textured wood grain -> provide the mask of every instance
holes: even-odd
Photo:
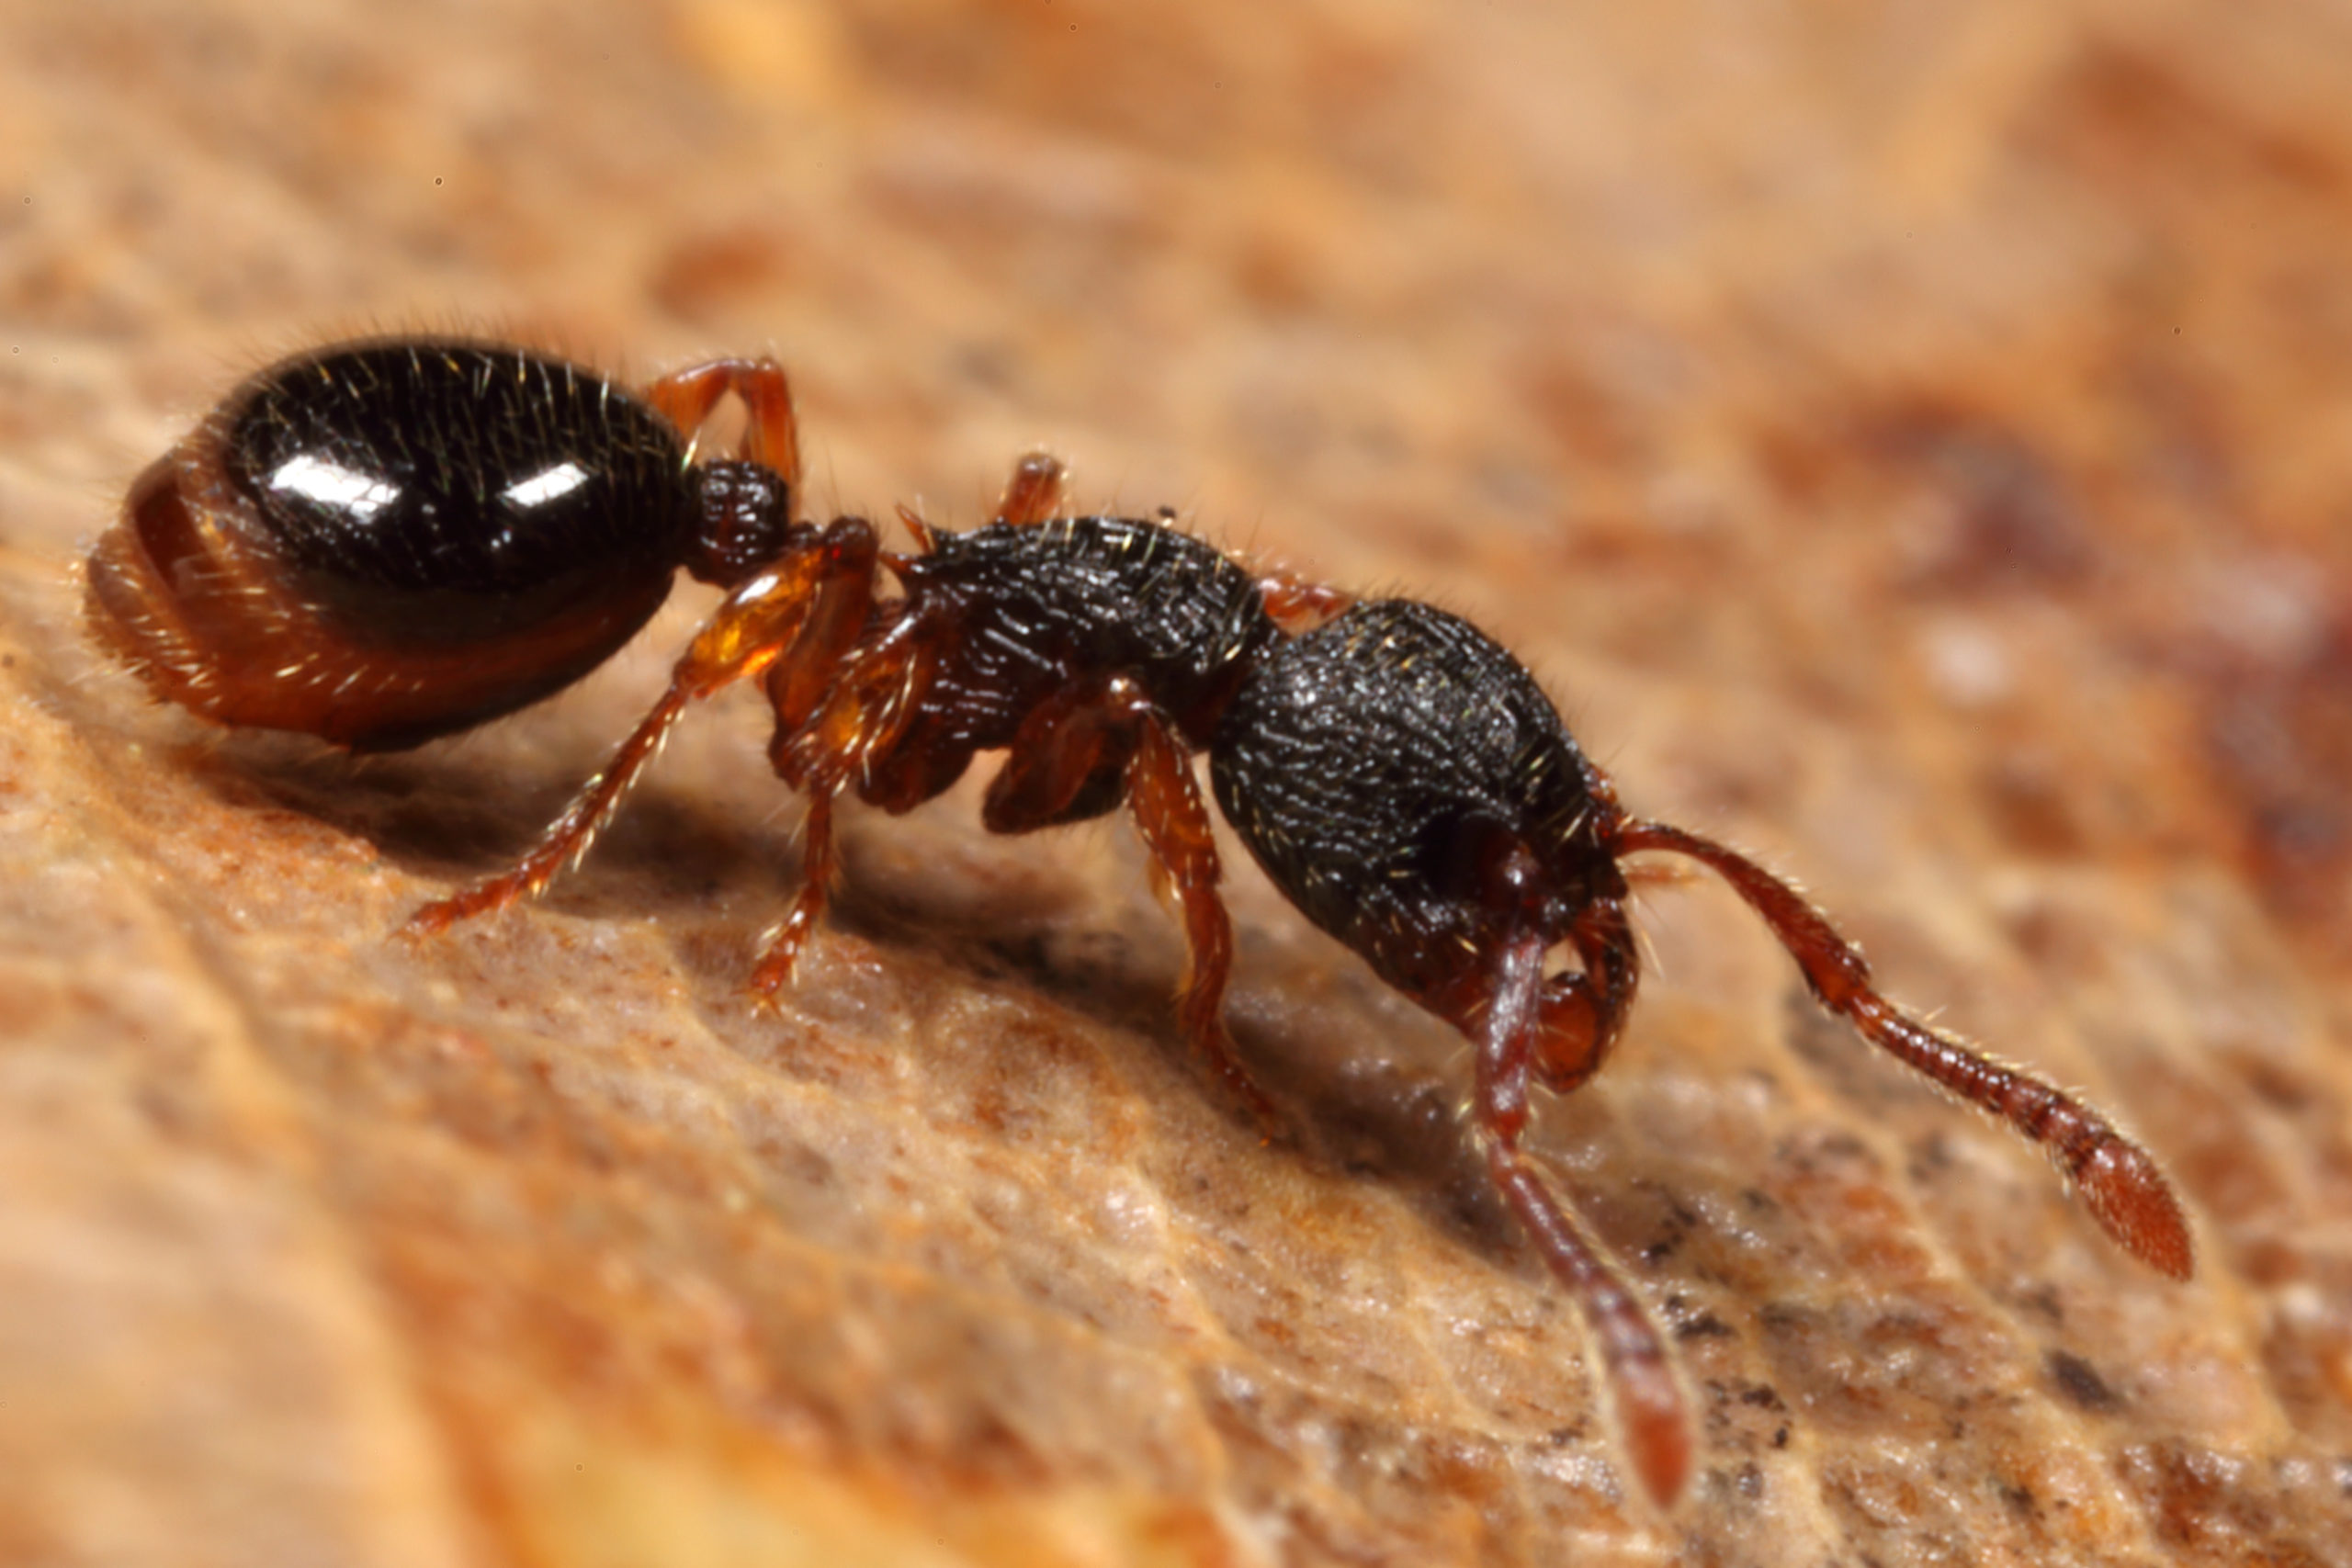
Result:
[[[0,1555],[58,1563],[2344,1562],[2352,1560],[2352,35],[2318,3],[1852,7],[1027,3],[511,5],[441,12],[238,3],[23,7],[0,23]],[[752,704],[699,715],[608,843],[540,908],[418,947],[387,938],[410,907],[515,852],[642,706],[706,600],[685,593],[635,649],[571,695],[473,738],[357,766],[294,741],[206,735],[84,649],[70,569],[136,468],[259,357],[331,332],[451,321],[514,329],[650,371],[706,350],[775,347],[797,376],[818,510],[975,521],[1018,450],[1052,446],[1091,505],[1178,506],[1203,533],[1353,584],[1402,585],[1472,614],[1530,660],[1637,808],[1730,836],[1797,873],[1865,942],[1894,992],[2107,1104],[2171,1164],[2199,1219],[2203,1272],[2176,1288],[2115,1254],[2026,1148],[1924,1089],[1810,1011],[1783,960],[1724,893],[1693,882],[1645,895],[1656,970],[1623,1054],[1591,1089],[1546,1109],[1537,1144],[1676,1336],[1702,1425],[1694,1495],[1669,1518],[1628,1495],[1577,1326],[1459,1153],[1460,1051],[1237,867],[1238,1037],[1299,1126],[1297,1147],[1263,1147],[1188,1066],[1167,998],[1180,954],[1120,830],[988,840],[970,785],[904,822],[852,815],[842,916],[772,1016],[738,988],[793,875],[795,806],[765,773]]]

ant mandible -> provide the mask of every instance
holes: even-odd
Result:
[[[1690,857],[1722,875],[1785,946],[1817,1000],[1875,1045],[2045,1147],[2116,1242],[2169,1278],[2192,1274],[2188,1225],[2156,1163],[2086,1103],[1919,1021],[1877,991],[1860,952],[1785,881],[1710,838],[1627,814],[1525,668],[1466,621],[1414,601],[1368,601],[1242,565],[1165,521],[1064,514],[1055,462],[1024,458],[989,525],[952,534],[901,510],[916,550],[886,552],[865,519],[799,522],[800,466],[788,383],[772,360],[723,358],[669,375],[634,394],[586,368],[504,344],[405,336],[318,348],[261,370],[140,478],[89,561],[87,612],[94,632],[162,697],[224,724],[298,730],[353,750],[396,749],[472,727],[548,695],[615,653],[660,606],[678,566],[730,591],[676,663],[667,692],[517,865],[416,911],[408,929],[430,932],[534,896],[587,849],[693,701],[759,677],[775,717],[772,765],[807,801],[803,886],[751,976],[764,996],[788,982],[837,877],[832,812],[843,792],[899,813],[946,790],[983,750],[1008,753],[982,807],[989,830],[1014,834],[1130,809],[1187,940],[1179,1010],[1186,1036],[1233,1094],[1264,1122],[1275,1115],[1230,1043],[1221,1010],[1234,953],[1213,834],[1190,758],[1204,751],[1224,817],[1291,903],[1474,1045],[1472,1125],[1491,1181],[1588,1319],[1635,1474],[1661,1505],[1679,1495],[1693,1456],[1685,1397],[1650,1315],[1523,1151],[1532,1087],[1566,1093],[1595,1074],[1622,1032],[1639,976],[1623,861],[1652,851]],[[695,437],[730,392],[750,415],[735,457],[704,457]],[[1546,954],[1565,943],[1579,967],[1546,976]]]

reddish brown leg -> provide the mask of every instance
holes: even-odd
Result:
[[[1068,685],[1039,703],[1023,719],[1001,768],[991,782],[983,805],[982,824],[991,833],[1012,835],[1091,819],[1114,809],[1126,797],[1128,770],[1140,742],[1140,716],[1132,682],[1124,677],[1102,677]]]
[[[731,391],[741,400],[750,417],[740,456],[777,471],[796,497],[800,493],[801,466],[793,401],[786,372],[774,360],[763,358],[722,358],[681,369],[652,382],[643,394],[691,442],[720,400]]]
[[[1270,1132],[1282,1124],[1278,1113],[1239,1058],[1224,1021],[1222,1006],[1235,951],[1230,924],[1216,888],[1222,874],[1210,823],[1180,733],[1131,678],[1117,676],[1057,694],[1032,714],[989,795],[984,820],[993,832],[1017,832],[1077,819],[1101,809],[1106,771],[1122,768],[1123,790],[1149,854],[1155,888],[1174,906],[1185,931],[1187,957],[1179,1002],[1179,1017],[1192,1045],[1238,1100]]]
[[[1761,916],[1797,963],[1810,988],[1825,1008],[1847,1019],[1864,1038],[1962,1099],[2007,1121],[2028,1139],[2045,1146],[2079,1191],[2094,1217],[2122,1247],[2168,1277],[2185,1280],[2194,1272],[2193,1247],[2185,1216],[2155,1161],[2091,1108],[2058,1089],[1987,1057],[1904,1013],[1874,987],[1862,955],[1795,891],[1753,862],[1721,844],[1668,824],[1625,822],[1615,836],[1614,853],[1664,851],[1695,859],[1718,873]]]
[[[1256,585],[1267,614],[1286,635],[1296,636],[1314,630],[1344,612],[1357,602],[1357,595],[1328,585],[1309,582],[1283,570],[1274,570],[1261,574]]]
[[[769,666],[764,684],[779,735],[798,732],[817,711],[873,616],[875,565],[880,552],[873,527],[862,519],[842,518],[822,529],[819,545],[831,552],[823,579],[812,589],[807,613],[788,652]]]
[[[729,595],[677,662],[667,692],[514,868],[417,909],[403,930],[434,934],[458,921],[537,896],[558,874],[582,856],[654,758],[688,705],[786,660],[831,667],[840,660],[845,625],[853,636],[870,602],[876,540],[871,527],[861,520],[846,519],[808,534],[785,558]]]
[[[854,651],[826,688],[806,723],[793,728],[779,726],[771,746],[771,762],[786,784],[816,794],[837,793],[854,783],[865,784],[899,742],[921,708],[935,671],[935,651],[953,632],[934,615],[900,615]]]
[[[1240,1060],[1223,1019],[1223,1001],[1234,957],[1230,922],[1216,889],[1222,874],[1209,818],[1198,792],[1186,749],[1172,721],[1154,709],[1143,720],[1136,754],[1128,766],[1128,796],[1135,819],[1152,856],[1157,887],[1176,899],[1186,932],[1187,954],[1178,1014],[1195,1049],[1267,1133],[1280,1127],[1280,1116]]]
[[[770,997],[791,981],[800,954],[821,917],[838,871],[831,820],[833,802],[842,791],[867,776],[899,740],[929,685],[938,627],[920,617],[900,618],[852,656],[825,688],[805,724],[786,724],[787,705],[776,697],[779,724],[769,751],[775,771],[789,786],[804,791],[809,801],[804,829],[804,884],[787,918],[771,933],[750,982],[754,992]]]
[[[811,793],[803,824],[803,883],[785,920],[766,935],[763,952],[751,976],[750,987],[759,998],[771,998],[792,979],[799,955],[822,918],[838,875],[838,858],[831,823],[836,791]]]
[[[1693,1454],[1686,1405],[1664,1343],[1642,1305],[1600,1251],[1587,1238],[1519,1146],[1530,1115],[1528,1087],[1551,1010],[1542,977],[1547,942],[1532,900],[1506,926],[1517,931],[1496,954],[1490,997],[1480,1028],[1469,1032],[1477,1053],[1474,1122],[1491,1179],[1559,1281],[1577,1303],[1598,1348],[1603,1376],[1634,1469],[1646,1493],[1662,1506],[1672,1504],[1685,1483]],[[1492,873],[1498,889],[1538,887],[1542,872],[1525,846],[1514,844]],[[1611,1004],[1603,998],[1589,1016],[1605,1020]]]
[[[916,540],[918,558],[936,552],[937,533],[918,513],[904,503],[899,503],[896,508],[897,514],[902,525]],[[887,553],[883,561],[895,573],[899,572],[902,562],[913,558]]]

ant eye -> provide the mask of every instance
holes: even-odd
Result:
[[[762,567],[773,564],[785,550],[793,522],[791,488],[785,477],[765,464],[739,460],[710,461],[691,471],[699,476],[700,517],[684,564],[696,580],[729,589],[740,585]]]

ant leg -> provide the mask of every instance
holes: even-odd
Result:
[[[868,799],[875,799],[876,774],[901,747],[932,687],[939,649],[951,645],[959,629],[946,615],[904,615],[894,605],[884,607],[878,626],[826,682],[802,724],[778,727],[769,750],[774,770],[789,786],[814,794],[836,794],[855,781]],[[895,807],[903,810],[927,797],[920,795]]]
[[[1133,679],[1123,675],[1068,687],[1031,712],[988,794],[983,819],[991,831],[1009,834],[1100,816],[1125,795],[1149,853],[1155,889],[1173,905],[1185,931],[1187,957],[1179,998],[1179,1018],[1192,1044],[1230,1092],[1266,1130],[1282,1125],[1278,1112],[1241,1062],[1223,1020],[1223,1000],[1235,952],[1230,923],[1216,889],[1222,874],[1210,823],[1180,734]]]
[[[874,615],[874,565],[880,553],[874,529],[862,519],[844,518],[828,526],[820,536],[831,541],[836,555],[824,580],[812,590],[806,615],[788,652],[767,668],[764,684],[779,736],[797,733],[816,713]]]
[[[790,705],[779,691],[788,684],[781,671],[770,683],[780,721],[770,748],[771,765],[787,785],[806,792],[809,802],[804,826],[804,883],[786,919],[770,934],[749,983],[755,993],[768,998],[791,982],[799,957],[821,917],[839,871],[831,823],[834,800],[854,781],[870,781],[906,734],[935,668],[932,651],[947,631],[933,617],[901,616],[840,664],[803,724],[789,724]]]
[[[1875,988],[1861,953],[1794,889],[1736,851],[1684,829],[1657,822],[1628,821],[1619,828],[1612,849],[1618,855],[1657,850],[1695,859],[1718,873],[1765,921],[1796,962],[1815,996],[1825,1008],[1847,1020],[1864,1038],[1957,1096],[2005,1120],[2027,1139],[2045,1146],[2104,1229],[2125,1249],[2169,1278],[2187,1280],[2194,1271],[2193,1247],[2184,1213],[2155,1161],[2090,1107],[2063,1090],[1981,1054],[1904,1013]]]
[[[777,563],[729,594],[676,663],[666,693],[513,869],[418,908],[402,929],[436,934],[457,922],[537,896],[563,868],[583,855],[651,761],[689,705],[783,660],[837,663],[842,625],[861,625],[869,598],[876,544],[871,526],[858,519],[842,519],[822,530],[810,529]]]
[[[1548,941],[1531,908],[1513,921],[1518,931],[1495,956],[1487,1007],[1471,1036],[1476,1051],[1475,1126],[1491,1180],[1535,1244],[1550,1270],[1577,1303],[1599,1350],[1602,1372],[1634,1469],[1645,1491],[1662,1506],[1672,1503],[1686,1481],[1693,1453],[1686,1405],[1664,1343],[1642,1304],[1599,1248],[1588,1239],[1520,1147],[1530,1115],[1529,1083],[1550,1009],[1541,973]],[[1493,870],[1498,886],[1540,886],[1541,871],[1525,845],[1513,842]],[[1608,1003],[1602,1000],[1595,1016],[1605,1016]]]
[[[1053,518],[1060,502],[1066,471],[1060,461],[1043,451],[1027,454],[1018,460],[998,503],[994,521],[1015,525],[1030,525]]]
[[[1357,595],[1331,586],[1308,581],[1283,570],[1271,570],[1260,575],[1255,585],[1267,614],[1285,635],[1295,637],[1316,629],[1351,608],[1357,601]]]
[[[1235,953],[1231,924],[1216,888],[1222,873],[1210,822],[1191,767],[1188,750],[1171,719],[1146,705],[1139,714],[1138,746],[1126,772],[1128,799],[1136,825],[1152,857],[1155,888],[1176,902],[1185,931],[1187,956],[1177,1010],[1192,1044],[1267,1134],[1282,1127],[1282,1118],[1240,1059],[1225,1022],[1222,1006]],[[1115,700],[1125,681],[1114,681],[1111,696]]]
[[[822,917],[838,874],[838,858],[832,827],[832,809],[837,792],[822,791],[810,794],[803,828],[803,883],[785,919],[764,937],[764,950],[748,983],[758,998],[770,999],[792,979],[800,953]]]
[[[982,823],[992,833],[1010,835],[1092,819],[1118,807],[1127,792],[1126,772],[1140,744],[1141,717],[1131,682],[1123,677],[1102,677],[1072,682],[1050,694],[1029,712],[1015,735],[1003,765],[991,781],[983,804]]]
[[[904,563],[911,559],[934,553],[937,548],[938,532],[918,513],[902,502],[896,506],[897,515],[901,524],[915,539],[917,546],[916,557],[910,558],[893,554],[886,557],[885,561],[895,573],[899,573]]]
[[[720,400],[730,391],[741,399],[750,417],[741,455],[780,474],[794,497],[799,496],[802,474],[796,418],[788,379],[782,367],[771,358],[731,357],[714,360],[673,372],[646,386],[642,394],[691,442]]]

